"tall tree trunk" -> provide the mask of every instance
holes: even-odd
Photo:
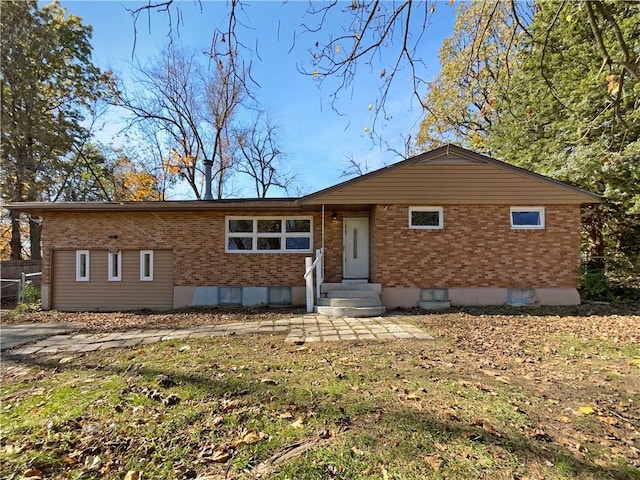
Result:
[[[42,256],[41,245],[41,236],[42,228],[41,219],[34,217],[29,216],[30,236],[30,240],[31,260],[41,260]]]
[[[603,234],[604,214],[601,207],[597,206],[588,207],[587,213],[583,219],[583,224],[587,234],[587,268],[595,270],[603,270],[605,265],[605,243]]]
[[[13,210],[10,211],[11,228],[10,251],[10,256],[11,260],[22,260],[22,250],[20,218],[20,212]]]

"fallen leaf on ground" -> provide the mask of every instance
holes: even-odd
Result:
[[[31,467],[23,473],[23,479],[28,480],[33,480],[42,479],[43,475],[41,471],[36,468]]]
[[[359,456],[363,456],[367,453],[366,452],[354,446],[351,450],[354,454]]]
[[[23,451],[23,447],[18,445],[8,444],[10,445],[5,445],[3,448],[4,453],[9,455],[14,454],[18,454]]]
[[[442,465],[443,461],[443,459],[437,454],[431,454],[433,455],[428,455],[424,457],[424,459],[427,464],[431,469],[435,471],[439,471]]]
[[[98,468],[101,464],[101,459],[99,455],[94,455],[96,456],[89,456],[86,458],[84,463],[85,467],[89,470],[93,470]]]
[[[458,420],[458,418],[456,414],[453,411],[449,410],[444,413],[445,418],[450,421],[454,421]]]
[[[224,417],[223,417],[220,415],[216,415],[212,420],[212,424],[215,426],[217,426],[224,422]]]
[[[215,447],[208,445],[203,448],[199,455],[203,460],[215,463],[225,463],[230,460],[232,456],[227,447],[225,446],[221,446]]]
[[[258,432],[252,431],[247,433],[242,437],[242,441],[243,443],[248,445],[256,443],[264,439],[268,438],[267,434],[263,432]]]
[[[300,429],[304,428],[304,423],[302,418],[298,418],[297,420],[292,423],[291,422],[291,427],[298,429]]]
[[[224,450],[217,450],[213,452],[213,455],[208,459],[215,463],[225,463],[231,459],[231,455],[228,451]]]
[[[618,422],[615,418],[607,416],[602,415],[598,415],[597,419],[598,418],[601,422],[611,425],[616,425]]]
[[[593,414],[595,411],[593,407],[589,406],[580,406],[579,408],[579,412],[586,415]]]
[[[124,478],[124,480],[141,480],[143,472],[138,470],[130,470],[132,471],[128,471]]]

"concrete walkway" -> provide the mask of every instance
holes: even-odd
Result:
[[[66,323],[34,323],[30,324],[0,325],[0,350],[3,351],[11,349],[21,345],[33,342],[53,336],[75,331],[78,329],[77,325]]]
[[[112,348],[142,345],[166,340],[244,334],[289,332],[284,342],[296,343],[349,340],[415,339],[432,340],[432,336],[415,326],[392,317],[352,318],[336,318],[313,314],[300,317],[242,323],[236,323],[180,329],[149,329],[99,334],[76,333],[66,334],[72,326],[58,326],[58,331],[52,326],[48,337],[26,345],[17,347],[19,339],[23,339],[22,344],[33,341],[23,332],[29,327],[41,334],[45,325],[11,325],[3,326],[1,332],[1,341],[2,349],[11,348],[10,355],[47,354],[53,356],[57,354],[88,352]]]

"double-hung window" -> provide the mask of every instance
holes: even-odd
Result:
[[[122,265],[122,252],[119,250],[113,250],[108,252],[108,281],[121,281],[122,279],[121,271]]]
[[[511,207],[510,209],[511,229],[545,229],[545,207]]]
[[[75,267],[76,277],[76,281],[89,281],[90,277],[90,254],[89,250],[76,250],[76,263]]]
[[[312,252],[312,237],[313,233],[311,217],[239,217],[231,216],[225,218],[226,230],[225,251],[231,253],[239,253]]]
[[[443,229],[443,207],[409,207],[409,229]]]

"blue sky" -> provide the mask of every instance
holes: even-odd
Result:
[[[242,52],[253,60],[253,76],[260,85],[253,91],[261,106],[281,127],[279,139],[286,154],[288,167],[298,172],[298,188],[304,193],[315,191],[345,180],[339,176],[345,166],[347,155],[366,163],[370,170],[398,161],[397,155],[373,143],[366,130],[372,127],[374,113],[368,109],[379,98],[380,70],[389,67],[392,58],[384,53],[372,68],[362,65],[352,87],[342,93],[336,104],[339,114],[332,109],[329,98],[334,86],[330,80],[319,86],[311,77],[300,74],[297,68],[310,65],[309,49],[318,41],[322,44],[330,35],[339,33],[347,18],[337,10],[320,33],[299,35],[293,43],[294,33],[302,31],[301,24],[317,21],[304,15],[309,3],[295,0],[290,2],[267,1],[249,1],[238,19],[242,25],[239,29],[240,41],[260,53]],[[89,1],[62,0],[61,5],[93,27],[93,60],[100,68],[113,70],[126,81],[133,62],[145,63],[149,58],[159,53],[168,40],[168,15],[155,12],[139,18],[135,52],[133,19],[128,10],[147,2]],[[174,34],[178,25],[176,6],[180,8],[179,42],[186,47],[208,50],[214,29],[227,19],[228,2],[180,0],[171,9]],[[377,125],[378,132],[392,148],[402,151],[407,135],[415,137],[421,116],[421,109],[412,93],[409,72],[402,72],[397,77],[386,107],[391,119]],[[439,70],[437,54],[443,39],[452,34],[455,8],[448,1],[435,3],[435,10],[421,44],[421,58],[427,66],[425,77],[432,78]],[[119,118],[125,113],[112,111],[109,116],[109,125],[98,135],[101,141],[118,145]],[[239,196],[252,196],[252,190],[241,183],[234,186]],[[191,198],[187,190],[177,189],[169,198]],[[275,190],[270,194],[283,195]]]

